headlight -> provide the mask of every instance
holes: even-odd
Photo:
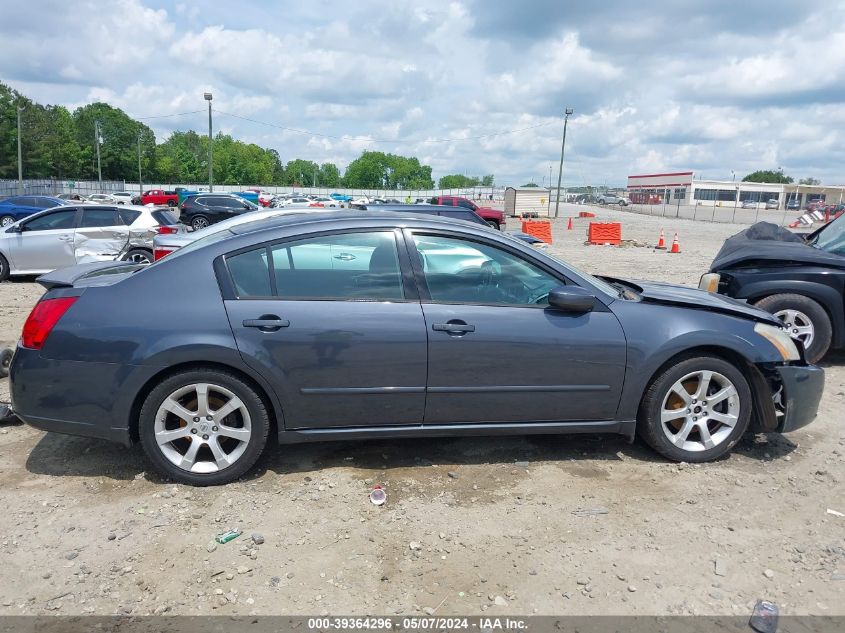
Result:
[[[782,329],[776,326],[763,323],[757,323],[754,327],[754,331],[769,341],[779,352],[785,361],[793,361],[800,360],[800,355],[797,347],[793,339]]]
[[[720,279],[720,275],[717,273],[706,273],[700,278],[699,289],[713,293],[717,293]]]

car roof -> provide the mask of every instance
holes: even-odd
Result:
[[[446,219],[429,213],[415,213],[411,210],[404,214],[388,211],[377,211],[348,209],[337,211],[313,213],[293,213],[275,218],[268,219],[242,224],[229,229],[233,234],[242,235],[273,230],[293,225],[302,226],[306,224],[321,223],[329,223],[353,219],[384,220],[392,224],[402,220],[421,222],[436,227],[454,227],[456,223],[482,230],[488,230],[498,233],[479,224],[451,218]],[[416,205],[401,205],[407,207],[412,207]],[[430,209],[433,205],[425,205]]]

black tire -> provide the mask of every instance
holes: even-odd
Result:
[[[215,368],[206,368],[179,372],[161,381],[150,393],[145,400],[139,416],[139,433],[142,446],[156,470],[165,476],[181,483],[196,486],[220,485],[236,480],[252,468],[261,455],[266,445],[270,426],[270,421],[265,404],[254,388],[233,373]],[[198,383],[209,384],[209,395],[221,387],[238,397],[249,414],[250,436],[242,453],[232,464],[214,472],[204,473],[192,472],[183,469],[171,462],[157,442],[155,432],[156,416],[165,400],[180,389],[187,388]],[[188,437],[186,446],[190,446],[194,439]],[[205,450],[211,455],[210,448],[203,450],[201,442],[199,451]]]
[[[0,255],[0,282],[3,282],[9,279],[10,273],[10,269],[8,261],[3,255]]]
[[[139,249],[132,249],[123,256],[122,261],[131,261],[135,263],[144,263],[148,264],[153,263],[154,259],[152,253],[148,250],[137,248]]]
[[[715,459],[725,454],[737,443],[748,427],[752,406],[752,394],[746,378],[735,365],[719,357],[707,355],[694,355],[675,360],[668,364],[652,379],[640,405],[637,428],[637,432],[646,443],[663,456],[673,461],[704,462]],[[714,395],[726,385],[718,383],[722,377],[736,389],[734,396],[709,405],[713,414],[732,414],[736,419],[731,427],[708,417],[708,401],[695,399],[691,405],[671,406],[667,409],[683,414],[682,418],[667,422],[668,431],[664,430],[661,414],[664,403],[671,404],[674,397],[681,401],[673,392],[673,388],[679,381],[698,372],[714,372],[708,395]],[[669,439],[668,433],[673,432],[680,436],[687,423],[692,428],[684,438],[689,440],[690,449],[677,445]],[[706,449],[699,427],[703,423],[715,445]],[[688,382],[681,385],[690,396],[694,398],[695,388],[691,393]]]
[[[493,220],[488,220],[487,222],[488,226],[497,230],[500,230],[500,226],[499,223]]]
[[[803,295],[788,293],[767,296],[755,303],[756,306],[774,314],[790,311],[795,311],[808,318],[813,328],[813,334],[809,346],[805,347],[805,355],[807,362],[816,363],[824,357],[831,345],[833,332],[831,320],[827,312],[818,302]],[[789,331],[791,337],[797,334],[793,331]],[[806,341],[806,336],[798,340]]]
[[[0,353],[0,378],[8,377],[9,373],[9,369],[14,352],[13,348],[4,348]]]
[[[190,223],[193,230],[200,230],[210,225],[208,219],[203,216],[196,216],[191,219]]]
[[[171,199],[167,201],[167,206],[172,208],[175,207],[177,203]]]
[[[0,217],[0,227],[7,227],[16,222],[16,220],[13,216],[7,215],[3,215],[5,216]]]

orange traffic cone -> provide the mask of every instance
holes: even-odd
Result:
[[[573,230],[573,224],[571,216],[568,221],[567,230]]]
[[[669,252],[674,254],[681,253],[681,251],[679,245],[678,235],[679,234],[675,233],[671,249]]]
[[[659,236],[659,240],[657,246],[655,247],[656,249],[665,250],[666,248],[664,232],[665,231],[661,228]]]

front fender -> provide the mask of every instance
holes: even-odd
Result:
[[[783,363],[783,358],[774,346],[754,331],[754,321],[704,310],[631,302],[613,302],[612,307],[624,329],[628,344],[625,381],[617,415],[617,419],[634,419],[645,391],[655,374],[674,357],[696,350],[738,358],[751,365]]]

